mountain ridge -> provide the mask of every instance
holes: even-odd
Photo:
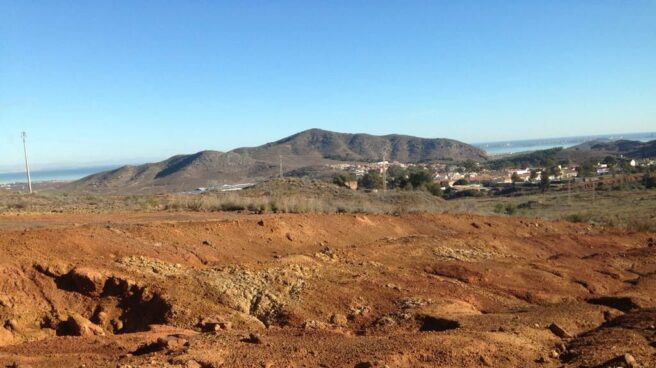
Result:
[[[312,128],[260,146],[237,148],[226,152],[207,150],[185,155],[176,155],[159,162],[123,166],[117,169],[91,175],[69,184],[63,189],[78,191],[112,191],[116,192],[169,191],[189,190],[196,187],[217,184],[262,180],[279,173],[281,158],[284,172],[300,169],[305,167],[348,162],[366,162],[387,160],[411,163],[434,161],[461,161],[469,159],[477,161],[484,161],[488,160],[487,154],[481,149],[459,141],[445,138],[423,138],[406,135],[392,134],[380,136],[363,133],[341,133]]]

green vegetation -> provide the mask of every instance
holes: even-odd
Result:
[[[387,173],[387,189],[399,191],[425,191],[437,196],[442,196],[442,190],[439,184],[434,182],[433,177],[430,171],[426,169],[416,167],[406,168],[394,165],[388,168]],[[384,185],[382,174],[375,170],[371,170],[361,177],[358,181],[358,187],[367,190],[382,189]],[[354,179],[341,174],[333,177],[333,183],[340,186],[345,186],[344,183],[348,180]]]
[[[513,172],[511,176],[511,180],[513,184],[514,185],[521,180],[520,176],[516,173],[518,172]]]
[[[557,165],[556,154],[563,150],[563,147],[558,147],[550,149],[541,150],[525,154],[518,155],[491,161],[487,165],[494,170],[498,170],[516,167],[551,167]]]
[[[549,171],[544,169],[541,173],[540,178],[540,189],[544,192],[548,190],[551,183],[551,182],[549,178]]]
[[[588,160],[584,162],[578,166],[577,171],[579,177],[584,178],[591,177],[595,175],[595,165],[593,161]]]
[[[355,174],[351,173],[341,173],[333,177],[333,184],[337,185],[341,187],[347,187],[347,183],[356,180],[356,178]]]
[[[370,171],[361,177],[358,181],[358,187],[360,188],[372,190],[373,189],[383,189],[383,179],[381,175],[378,171],[374,170],[370,170]]]
[[[656,188],[656,176],[652,175],[649,171],[643,175],[642,184],[646,189],[651,189]]]
[[[480,169],[478,163],[470,159],[463,161],[462,165],[468,173],[469,172],[478,172]]]
[[[497,213],[502,214],[513,215],[517,213],[517,207],[518,206],[513,203],[508,202],[506,203],[497,203],[494,207],[494,212]]]
[[[392,166],[387,170],[388,182],[388,189],[407,190],[418,190],[427,191],[436,196],[441,196],[442,194],[441,186],[433,181],[433,176],[429,170],[416,167],[411,167],[406,169],[399,166]]]

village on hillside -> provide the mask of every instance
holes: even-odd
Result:
[[[551,167],[540,166],[503,168],[495,169],[486,164],[470,161],[457,164],[447,163],[408,163],[383,161],[368,163],[342,163],[329,166],[333,169],[346,172],[352,174],[356,179],[373,172],[383,175],[392,168],[415,169],[425,170],[431,173],[433,180],[441,186],[442,190],[449,188],[456,191],[469,190],[484,191],[494,187],[500,187],[519,184],[538,184],[545,181],[552,183],[590,181],[598,177],[619,175],[645,171],[652,167],[656,167],[656,159],[618,159],[610,156],[595,163],[589,162],[579,165],[566,165],[558,164]],[[357,180],[347,182],[347,187],[358,189]]]

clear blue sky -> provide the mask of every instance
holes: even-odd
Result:
[[[258,145],[312,127],[346,132],[399,133],[430,137],[448,137],[471,142],[656,130],[656,1],[555,0],[407,1],[63,1],[0,0],[0,168],[20,165],[19,131],[28,131],[33,162],[42,165],[101,162],[133,162],[208,149],[227,150],[240,146]]]

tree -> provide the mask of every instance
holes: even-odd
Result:
[[[383,181],[382,177],[378,171],[374,170],[370,170],[370,171],[361,177],[358,182],[358,186],[362,188],[369,189],[383,189]]]
[[[517,182],[521,181],[521,179],[517,172],[513,172],[511,176],[511,180],[513,184],[513,187]]]
[[[607,165],[609,167],[614,167],[617,163],[617,159],[613,156],[609,156],[611,155],[604,157],[603,163]]]
[[[474,172],[478,171],[478,165],[475,161],[471,159],[468,159],[463,162],[463,166],[467,172]]]
[[[646,189],[649,189],[656,188],[656,176],[653,176],[650,172],[646,172],[643,176],[642,182]]]
[[[414,168],[411,170],[409,170],[408,177],[408,181],[412,184],[413,188],[418,189],[424,188],[428,185],[433,183],[433,176],[429,171],[425,169]]]
[[[346,187],[348,182],[356,179],[354,174],[350,173],[342,173],[335,175],[333,178],[333,183],[338,186]]]
[[[441,186],[437,183],[431,183],[427,185],[426,184],[426,189],[432,194],[436,196],[442,196],[443,192]]]
[[[541,178],[540,185],[540,187],[544,193],[549,187],[551,182],[549,178],[549,172],[546,170],[542,170],[540,178]]]
[[[562,174],[561,168],[558,166],[552,166],[549,170],[549,174],[557,178],[561,176]]]
[[[590,177],[594,176],[595,168],[594,169],[594,164],[590,161],[586,161],[577,167],[578,176],[583,178]]]
[[[467,185],[469,184],[467,180],[465,179],[459,179],[455,181],[453,185]]]
[[[400,166],[396,165],[393,165],[388,168],[387,173],[388,188],[404,188],[406,184],[407,180],[407,174],[408,170]]]
[[[537,179],[538,176],[537,171],[538,170],[533,169],[531,171],[530,169],[530,174],[529,178],[531,181]]]

